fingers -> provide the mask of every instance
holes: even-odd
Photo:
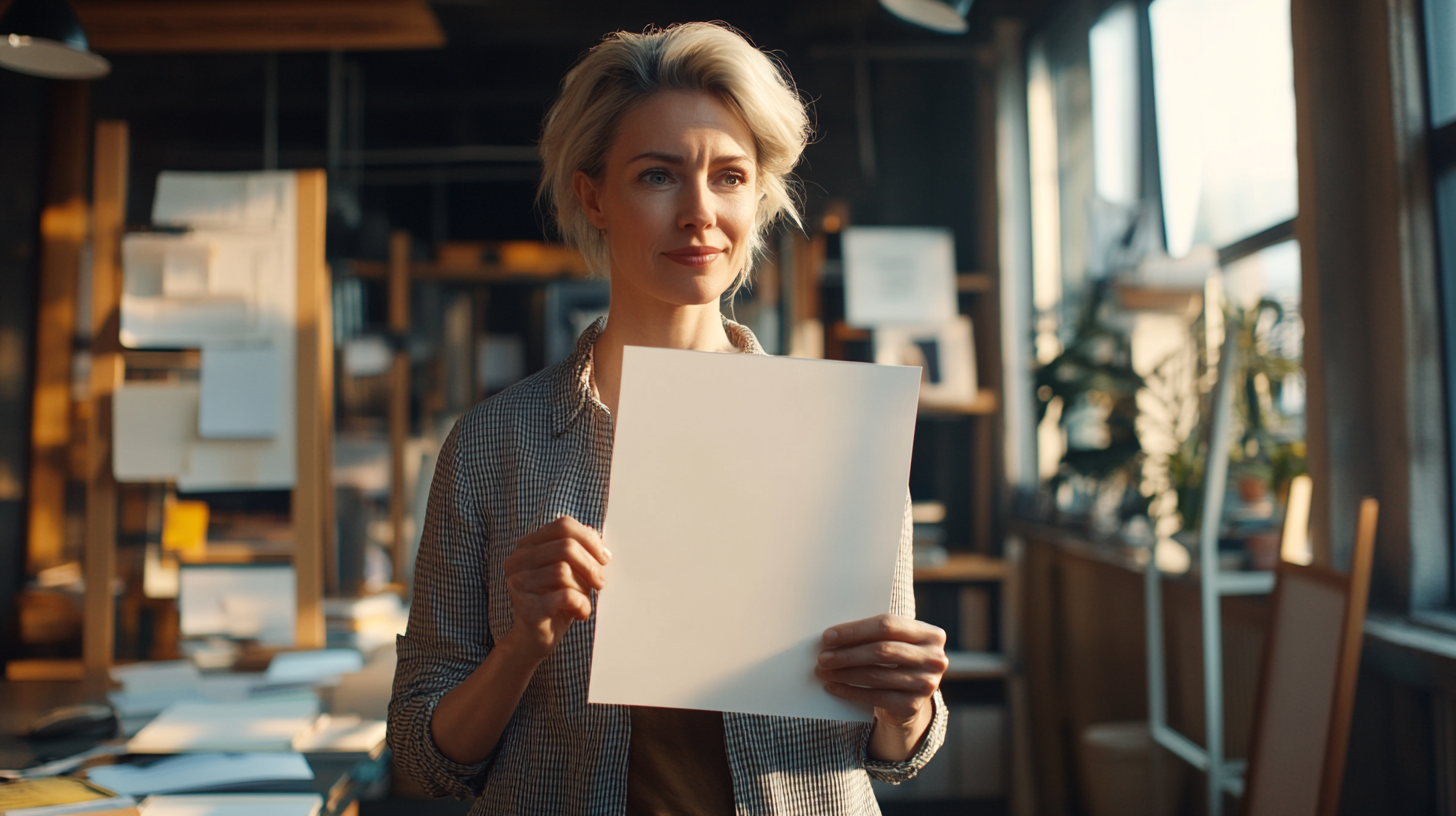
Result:
[[[865,688],[839,683],[830,682],[825,684],[826,690],[836,697],[869,706],[886,713],[895,721],[907,722],[913,719],[927,703],[927,698],[904,692]]]
[[[910,671],[876,666],[863,666],[841,669],[829,669],[819,666],[814,673],[827,685],[848,685],[875,691],[889,691],[905,693],[917,698],[930,697],[939,687],[939,673]]]
[[[597,531],[569,516],[563,515],[520,539],[517,544],[517,550],[533,548],[539,545],[565,539],[574,540],[601,565],[605,565],[611,558],[611,553],[604,545]]]
[[[914,644],[943,646],[945,642],[945,632],[939,628],[915,619],[892,615],[881,615],[866,619],[838,625],[826,630],[823,636],[823,642],[826,647],[839,648],[883,641],[896,641]]]
[[[606,586],[603,565],[577,538],[561,538],[529,546],[520,546],[508,556],[503,565],[508,582],[522,574],[547,569],[554,569],[559,573],[564,585],[572,578],[565,573],[571,572],[576,576],[575,581],[584,588],[600,589]]]
[[[910,670],[919,670],[943,674],[948,665],[943,648],[933,645],[918,645],[897,641],[882,641],[839,649],[827,649],[819,652],[818,665],[827,669],[839,669],[866,666],[890,666]]]

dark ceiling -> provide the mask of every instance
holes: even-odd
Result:
[[[957,38],[939,35],[897,22],[873,0],[749,0],[686,2],[670,0],[527,0],[447,0],[433,3],[449,41],[443,50],[406,52],[357,52],[342,56],[349,106],[344,141],[364,150],[534,144],[541,118],[567,68],[607,32],[696,20],[725,20],[782,57],[814,109],[818,135],[802,166],[812,210],[830,197],[852,201],[857,219],[886,222],[941,223],[956,227],[966,253],[974,253],[975,137],[974,60],[963,55],[990,43],[994,18],[1040,10],[1045,1],[978,0],[970,13],[971,33]],[[121,118],[132,124],[134,181],[129,220],[146,222],[156,172],[167,169],[249,170],[263,166],[266,59],[259,54],[159,55],[117,54],[112,75],[92,85],[92,106],[98,118]],[[424,240],[538,238],[542,220],[532,207],[535,168],[521,163],[456,160],[365,166],[356,173],[358,212],[339,214],[346,225],[331,224],[332,254],[379,255],[388,228],[407,228]],[[279,167],[320,166],[329,142],[330,56],[306,53],[277,55]],[[873,130],[882,168],[878,179],[866,178],[859,159],[853,62],[844,51],[858,43],[961,51],[960,58],[874,61],[870,65]]]

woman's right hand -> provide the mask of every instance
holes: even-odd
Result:
[[[518,540],[515,550],[506,558],[503,567],[512,602],[513,624],[509,637],[527,654],[539,661],[545,659],[563,636],[573,621],[589,619],[592,611],[591,591],[602,589],[606,585],[602,569],[612,558],[596,531],[568,516],[563,516]]]

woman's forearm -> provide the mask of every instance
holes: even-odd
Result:
[[[876,720],[871,736],[868,753],[870,759],[885,762],[902,762],[911,759],[917,752],[932,723],[934,716],[933,703],[924,706],[912,721],[904,727],[899,727]]]
[[[487,758],[495,748],[540,660],[527,649],[518,648],[513,640],[507,638],[499,641],[480,666],[458,686],[447,693],[436,706],[430,725],[430,733],[439,751],[450,760],[465,765],[475,764]]]

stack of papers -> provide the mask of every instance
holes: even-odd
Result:
[[[172,704],[128,742],[128,752],[137,754],[253,751],[290,751],[295,737],[309,729],[318,715],[318,700],[311,691],[301,694],[228,703],[204,701],[185,701]]]
[[[303,753],[359,754],[374,758],[382,751],[386,736],[387,722],[379,720],[365,720],[353,715],[334,716],[321,715],[312,728],[292,740],[294,750]]]
[[[207,795],[149,796],[140,807],[141,816],[318,816],[323,806],[323,798],[317,794],[262,794],[244,795],[215,794]]]
[[[231,790],[311,791],[314,773],[302,754],[287,752],[258,752],[254,753],[197,753],[165,758],[147,765],[119,765],[99,766],[89,770],[89,777],[95,783],[122,794],[136,795]]]
[[[111,679],[123,686],[121,691],[108,693],[108,699],[121,717],[153,716],[179,700],[202,698],[202,677],[196,666],[189,660],[172,661],[144,662],[114,667],[110,671]]]
[[[353,649],[324,649],[320,650],[279,653],[272,658],[265,675],[265,682],[270,685],[303,685],[336,684],[341,675],[359,672],[364,667],[361,653]]]

